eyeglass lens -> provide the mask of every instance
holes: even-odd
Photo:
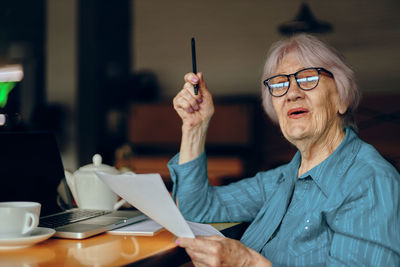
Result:
[[[319,74],[317,69],[304,69],[294,74],[297,83],[300,88],[304,90],[310,90],[316,87],[318,83],[319,79]],[[290,85],[290,79],[289,81],[291,75],[279,75],[272,78],[268,81],[268,85],[270,89],[272,95],[276,96],[280,96],[285,94],[288,90]]]

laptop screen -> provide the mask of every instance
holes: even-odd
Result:
[[[41,203],[41,217],[61,210],[57,203],[57,188],[60,182],[64,177],[64,172],[60,154],[54,133],[36,132],[2,132],[0,135],[0,201],[33,201]]]

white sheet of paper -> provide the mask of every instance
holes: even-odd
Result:
[[[172,199],[160,175],[158,174],[137,174],[131,173],[115,174],[109,174],[101,172],[95,172],[101,180],[110,187],[110,189],[146,215],[164,227],[178,237],[183,237],[194,238],[195,236]]]
[[[196,236],[211,236],[216,235],[224,237],[224,235],[211,225],[193,222],[187,221],[188,224],[191,229],[195,235]]]

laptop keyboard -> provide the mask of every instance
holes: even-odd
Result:
[[[73,223],[92,218],[100,216],[106,214],[110,213],[113,211],[95,210],[85,210],[76,209],[68,211],[40,218],[39,227],[55,228]]]

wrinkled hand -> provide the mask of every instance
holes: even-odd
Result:
[[[239,241],[219,236],[211,236],[207,237],[197,237],[193,239],[189,238],[179,238],[175,241],[179,246],[185,248],[192,261],[195,266],[271,266],[271,263],[264,257],[253,250],[245,246],[241,243]]]
[[[185,83],[182,90],[177,94],[173,101],[174,108],[182,120],[183,126],[191,129],[200,126],[208,127],[208,124],[214,112],[214,107],[211,95],[207,88],[206,84],[203,79],[201,71],[197,75],[193,73],[187,73],[184,77]],[[194,95],[194,84],[198,84],[199,88],[198,95]]]

